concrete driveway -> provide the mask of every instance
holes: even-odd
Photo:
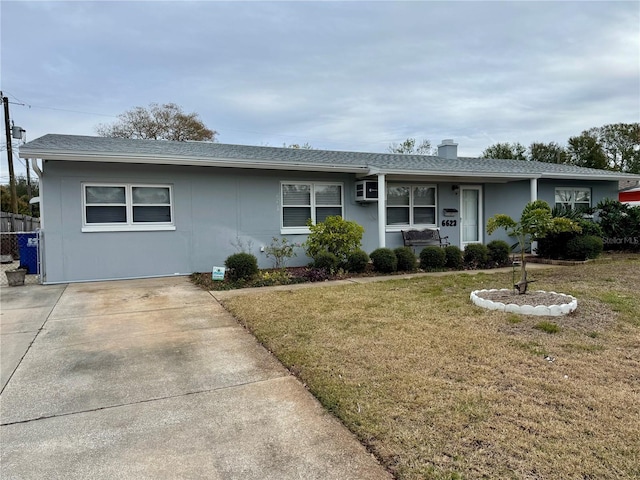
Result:
[[[0,395],[1,475],[3,479],[107,478],[308,479],[387,479],[391,477],[339,422],[323,410],[317,401],[265,349],[228,314],[210,294],[195,287],[184,277],[170,278],[1,289],[2,391]]]

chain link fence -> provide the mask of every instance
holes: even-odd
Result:
[[[0,237],[0,286],[11,286],[23,284],[19,279],[24,276],[24,284],[36,284],[41,283],[40,254],[40,249],[41,231],[33,232],[1,232]]]

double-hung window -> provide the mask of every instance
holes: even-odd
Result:
[[[386,198],[387,202],[387,226],[392,227],[419,226],[432,226],[436,225],[436,219],[437,203],[436,205],[437,191],[436,186],[432,185],[394,185],[392,184],[387,186]]]
[[[83,199],[83,231],[89,232],[93,231],[150,230],[175,230],[173,218],[172,189],[171,185],[115,184],[99,184],[87,183],[82,185]]]
[[[586,212],[591,206],[591,190],[588,188],[569,188],[564,187],[555,189],[555,207]]]
[[[328,216],[343,216],[343,184],[333,183],[295,182],[281,182],[281,188],[282,222],[281,226],[283,232],[296,233],[308,233],[307,221],[311,220],[314,224],[324,221]]]

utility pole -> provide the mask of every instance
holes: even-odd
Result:
[[[0,90],[0,97],[1,95],[4,106],[5,128],[6,135],[7,151],[7,157],[9,169],[10,183],[10,189],[12,213],[18,213],[17,198],[16,185],[13,164],[12,139],[9,115],[9,101],[8,97],[3,96]]]

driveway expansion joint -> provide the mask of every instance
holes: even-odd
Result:
[[[209,326],[197,328],[192,328],[181,330],[169,330],[150,333],[130,333],[113,336],[114,339],[123,339],[137,337],[141,338],[144,337],[150,337],[162,335],[182,333],[196,331],[233,329],[244,328],[238,324],[236,325],[231,325]],[[39,344],[39,348],[46,348],[47,351],[52,351],[68,349],[70,347],[75,347],[85,345],[90,345],[96,343],[101,343],[104,341],[96,337],[96,339],[84,342],[68,343],[63,346],[57,347],[47,347]]]
[[[110,405],[72,412],[63,413],[52,415],[47,415],[35,418],[27,419],[4,423],[0,423],[0,427],[4,427],[14,425],[31,423],[37,421],[70,416],[130,406],[137,405],[159,401],[184,397],[215,392],[264,383],[284,378],[287,378],[291,376],[290,372],[284,371],[282,375],[276,376],[266,379],[246,382],[215,388],[200,390],[173,395],[170,395],[114,405]]]
[[[109,315],[138,314],[150,314],[154,312],[158,312],[174,310],[182,310],[187,307],[203,307],[212,304],[208,301],[201,303],[195,303],[177,307],[155,308],[151,309],[133,310],[113,311],[109,313]],[[82,318],[103,317],[104,313],[98,313],[94,314],[68,315],[55,316],[50,319],[52,322],[57,321],[62,321]]]

